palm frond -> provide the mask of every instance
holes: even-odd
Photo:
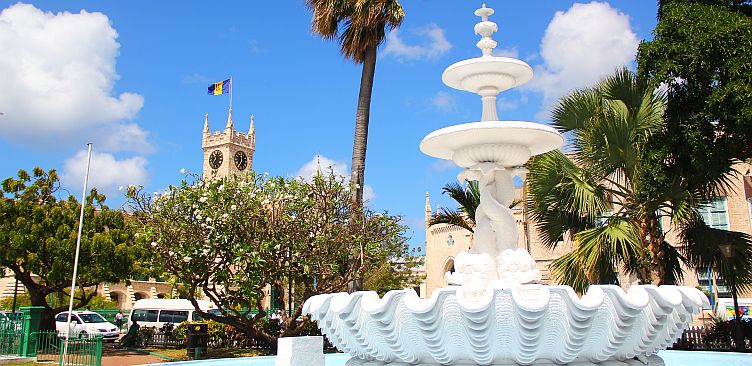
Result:
[[[678,249],[664,240],[661,245],[661,250],[664,256],[662,262],[664,263],[665,271],[665,275],[662,282],[663,284],[674,285],[682,281],[684,273],[681,264],[687,260],[683,257]]]
[[[474,232],[473,227],[475,223],[469,220],[465,213],[459,211],[449,210],[442,207],[441,212],[431,218],[429,222],[429,226],[440,224],[447,224],[460,227],[472,232],[470,233]]]
[[[712,268],[722,275],[727,282],[736,284],[739,291],[746,291],[752,289],[752,236],[745,233],[719,229],[708,227],[698,215],[696,220],[689,222],[680,233],[679,238],[682,245],[682,250],[687,262],[695,268]],[[730,258],[725,257],[721,249],[721,245],[730,245],[733,252]]]
[[[557,283],[567,285],[573,288],[573,290],[580,294],[583,294],[591,284],[587,274],[582,263],[582,257],[577,255],[577,254],[574,250],[563,255],[551,262],[549,269],[552,279]]]
[[[480,203],[480,195],[478,181],[466,182],[464,187],[456,182],[446,184],[442,189],[442,194],[446,194],[451,198],[457,202],[459,206],[459,210],[467,215],[467,218],[474,226],[475,222],[475,216],[476,210]]]
[[[606,225],[582,231],[575,235],[575,240],[578,246],[577,253],[583,257],[583,262],[586,271],[593,273],[597,273],[604,268],[609,268],[613,269],[614,264],[637,261],[643,251],[641,244],[642,242],[638,235],[639,230],[631,221],[612,217]],[[610,266],[605,266],[604,263],[610,263]]]

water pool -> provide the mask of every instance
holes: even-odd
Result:
[[[661,351],[657,353],[664,361],[667,366],[711,366],[715,365],[730,366],[748,366],[752,365],[752,354],[747,353],[745,354],[729,352],[680,351]],[[274,366],[275,360],[275,356],[266,356],[264,357],[252,357],[210,360],[175,362],[159,364],[165,366],[201,365],[222,366],[238,365],[251,366]],[[348,354],[328,354],[326,357],[326,366],[344,366],[350,357]]]

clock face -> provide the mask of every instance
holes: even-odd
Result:
[[[222,152],[218,150],[215,150],[210,154],[209,159],[209,163],[211,168],[214,169],[218,169],[222,164],[223,160],[223,156]]]
[[[247,165],[247,155],[242,151],[237,151],[234,155],[234,162],[238,170],[242,171],[246,169]]]

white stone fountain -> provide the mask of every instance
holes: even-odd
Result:
[[[391,291],[380,299],[375,292],[325,294],[312,297],[304,305],[304,313],[308,313],[337,348],[354,356],[347,365],[593,365],[663,365],[656,352],[672,344],[690,322],[693,314],[709,302],[703,293],[692,287],[633,285],[626,294],[619,286],[593,284],[581,298],[569,286],[544,286],[537,283],[542,277],[529,253],[519,247],[517,226],[509,207],[514,197],[513,177],[525,175],[524,163],[531,157],[560,147],[565,141],[555,129],[538,123],[497,120],[496,97],[498,93],[529,81],[533,75],[531,67],[518,59],[491,56],[497,43],[490,37],[499,28],[487,18],[495,12],[484,6],[474,13],[483,20],[475,25],[475,32],[483,37],[477,44],[484,56],[455,63],[445,70],[441,79],[447,86],[481,95],[483,109],[481,121],[446,127],[427,135],[420,144],[421,151],[431,156],[452,161],[464,169],[458,180],[479,180],[481,200],[475,216],[476,227],[471,248],[454,259],[456,272],[446,275],[449,286],[435,290],[429,299],[419,299],[413,290]]]

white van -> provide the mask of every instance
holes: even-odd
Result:
[[[202,319],[190,301],[185,299],[143,299],[136,301],[130,313],[128,321],[129,328],[133,320],[136,320],[141,328],[146,327],[162,328],[167,323],[172,323],[176,325],[189,320],[194,321]],[[200,309],[207,312],[221,314],[215,305],[207,301],[198,300],[198,304]]]

